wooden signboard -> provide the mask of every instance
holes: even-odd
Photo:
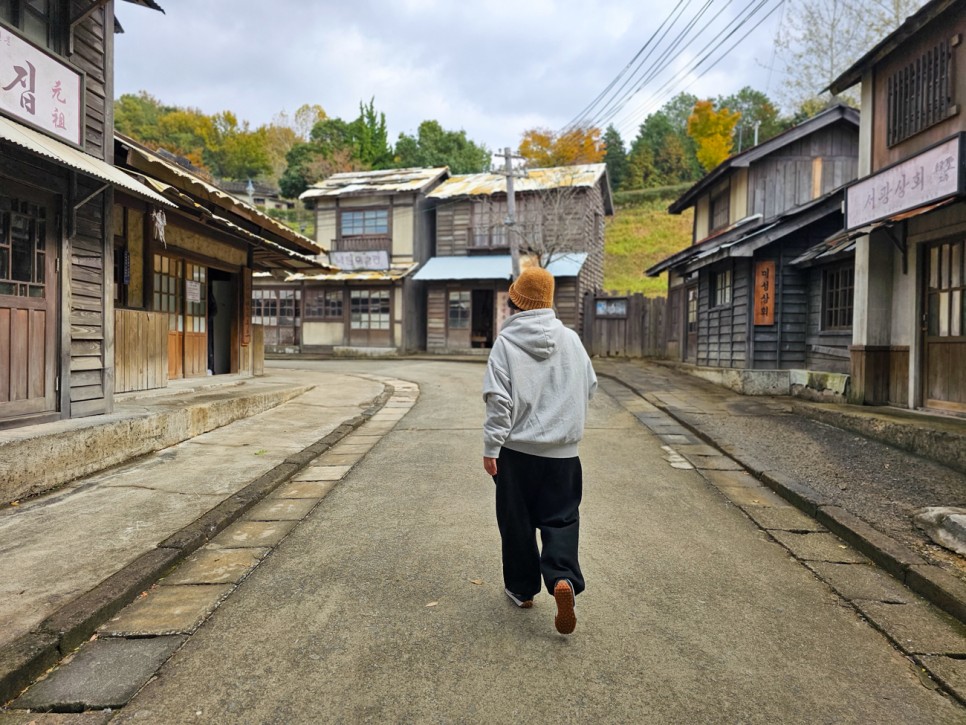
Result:
[[[775,300],[775,260],[764,260],[755,263],[754,304],[754,325],[766,326],[774,324]]]

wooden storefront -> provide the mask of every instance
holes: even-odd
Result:
[[[58,0],[40,4],[16,0],[0,5],[0,41],[18,61],[0,62],[0,75],[8,82],[0,92],[0,426],[13,426],[111,412],[115,387],[114,313],[110,281],[114,262],[110,220],[114,190],[119,188],[145,204],[166,208],[171,204],[153,190],[114,168],[112,142],[113,4]],[[55,92],[33,93],[43,85]]]

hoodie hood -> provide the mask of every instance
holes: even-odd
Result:
[[[507,342],[538,359],[547,359],[555,353],[558,347],[558,338],[561,330],[565,329],[551,308],[542,308],[534,310],[519,312],[508,318],[501,328],[501,334]]]

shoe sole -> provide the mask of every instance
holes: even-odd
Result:
[[[525,600],[521,600],[510,594],[509,592],[505,591],[507,596],[513,604],[519,608],[527,609],[532,608],[534,603],[532,599]]]
[[[556,630],[562,634],[569,634],[573,632],[576,626],[575,603],[575,596],[572,588],[568,583],[561,581],[556,584],[553,595],[557,606],[557,612],[554,622]]]

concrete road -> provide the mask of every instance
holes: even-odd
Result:
[[[584,446],[585,499],[582,511],[582,564],[589,588],[578,600],[578,630],[568,638],[554,632],[552,597],[543,593],[530,611],[514,608],[503,595],[492,483],[481,469],[482,366],[455,362],[298,363],[324,370],[383,373],[419,383],[420,401],[249,577],[113,722],[293,723],[298,722],[528,722],[963,723],[963,708],[919,680],[913,665],[828,588],[694,471],[671,467],[657,438],[605,392],[593,402]]]

